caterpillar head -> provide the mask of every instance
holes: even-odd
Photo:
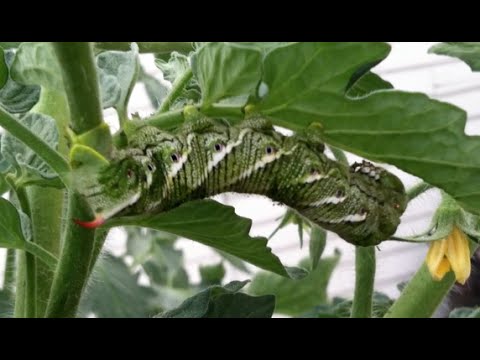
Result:
[[[85,195],[95,214],[95,220],[88,222],[75,220],[76,223],[84,227],[91,228],[97,227],[104,223],[106,220],[128,208],[139,200],[144,190],[149,187],[152,181],[152,174],[154,170],[154,166],[147,157],[132,153],[122,153],[104,168],[99,174],[97,178],[98,182],[96,186],[88,190]]]

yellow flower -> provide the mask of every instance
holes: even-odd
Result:
[[[455,274],[456,280],[463,285],[470,275],[471,269],[469,240],[463,232],[455,226],[454,226],[449,236],[441,240],[437,240],[432,242],[426,258],[427,265],[432,276],[435,280],[440,281],[451,269]]]

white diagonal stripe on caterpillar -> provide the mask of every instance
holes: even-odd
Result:
[[[367,214],[365,213],[363,214],[358,214],[348,215],[344,217],[330,220],[326,220],[325,222],[335,224],[346,222],[352,222],[350,223],[361,222],[367,219]]]
[[[231,180],[229,183],[232,184],[249,177],[253,172],[260,169],[264,167],[268,164],[280,158],[281,156],[287,154],[281,150],[280,150],[276,152],[277,153],[264,155],[261,159],[251,166],[237,177]]]
[[[311,183],[324,179],[328,178],[328,175],[320,174],[314,174],[310,175],[305,179],[301,182],[306,184]]]
[[[319,200],[315,202],[307,204],[308,206],[313,207],[317,207],[321,205],[328,204],[337,204],[341,203],[347,199],[347,196],[339,197],[335,196],[331,196]]]

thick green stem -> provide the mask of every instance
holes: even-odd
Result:
[[[172,85],[172,89],[162,103],[157,113],[163,113],[169,110],[174,101],[180,96],[183,90],[193,76],[192,68],[190,68],[183,74],[177,79],[175,81]]]
[[[139,49],[139,53],[151,53],[162,54],[169,53],[175,51],[182,53],[187,53],[193,50],[192,42],[137,42]],[[131,46],[131,42],[95,42],[95,48],[102,50],[110,50],[125,51],[129,51]]]
[[[234,123],[242,120],[245,118],[245,114],[243,108],[238,106],[220,105],[213,105],[207,108],[199,109],[200,112],[207,116],[220,118],[223,117],[227,117]]]
[[[143,125],[147,125],[157,127],[166,130],[172,129],[182,124],[184,120],[183,110],[183,109],[178,109],[171,111],[159,114],[154,115],[144,120],[131,121],[136,125],[142,126]],[[127,133],[128,136],[128,129],[124,129]]]
[[[89,267],[89,274],[91,274],[100,254],[104,244],[109,231],[109,229],[107,228],[101,228],[96,230],[95,234],[95,238],[94,242],[95,242]]]
[[[25,252],[17,249],[16,254],[17,258],[16,265],[17,265],[15,278],[16,278],[15,300],[14,317],[17,318],[25,318],[25,310],[26,288],[26,259]]]
[[[35,246],[39,249],[58,257],[60,253],[61,243],[62,223],[65,191],[57,189],[37,186],[29,186],[27,190],[30,206],[33,242],[28,244],[35,251]],[[67,141],[68,137],[67,132],[69,121],[69,109],[65,93],[46,88],[42,88],[40,100],[30,112],[41,113],[50,116],[55,119],[59,135],[59,141],[58,150],[62,155],[67,156],[68,152],[68,146]],[[43,261],[36,261],[36,311],[37,317],[43,317],[49,299],[51,286],[53,281],[55,268],[48,265]],[[37,257],[40,254],[34,253]]]
[[[183,113],[184,109],[183,108],[154,115],[148,118],[131,122],[137,126],[148,125],[160,128],[164,130],[170,130],[180,125],[184,122],[185,118]],[[234,106],[226,106],[216,105],[203,109],[197,107],[198,111],[207,116],[220,118],[223,117],[227,117],[234,122],[242,120],[245,116],[242,107]],[[127,135],[129,133],[126,129]]]
[[[24,260],[21,264],[24,268],[22,272],[22,278],[17,279],[21,286],[25,287],[22,296],[25,298],[20,298],[17,293],[16,302],[23,302],[23,312],[22,317],[26,317],[29,318],[36,317],[36,264],[35,257],[26,251],[22,256]],[[26,215],[30,216],[30,206],[25,189],[16,189],[16,197],[21,209]]]
[[[100,92],[98,84],[97,75],[91,44],[86,42],[55,42],[53,45],[62,70],[62,76],[71,114],[71,125],[73,130],[78,134],[84,133],[100,125],[103,121],[102,109],[100,102]]]
[[[26,275],[25,252],[22,250],[15,250],[15,255],[16,259],[15,263],[16,267],[15,272],[15,297],[14,318],[25,318],[26,279]],[[13,190],[9,192],[12,203],[13,203],[18,207],[20,206],[17,194]]]
[[[407,285],[399,297],[385,315],[386,318],[428,318],[432,316],[455,282],[455,277],[453,272],[449,272],[441,281],[434,281],[431,275],[426,264],[424,263]]]
[[[83,197],[72,191],[69,195],[63,246],[54,279],[45,317],[74,317],[84,288],[90,274],[90,268],[95,244],[94,237],[95,231],[91,229],[86,229],[75,224],[73,219],[91,219],[93,214],[88,204]],[[103,121],[96,70],[91,43],[54,43],[56,53],[62,67],[62,75],[70,111],[71,127],[79,136],[102,125]],[[102,151],[99,147],[106,143],[111,144],[111,138],[109,133],[103,132],[98,140],[96,150]]]
[[[7,249],[7,254],[6,259],[4,279],[4,284],[3,288],[8,294],[13,295],[13,289],[15,281],[15,268],[16,250],[14,249]]]
[[[1,126],[12,135],[21,141],[30,148],[50,166],[60,177],[66,186],[69,186],[69,180],[68,176],[70,171],[70,166],[63,156],[52,148],[35,134],[22,124],[14,117],[0,107],[0,126]]]
[[[87,229],[74,224],[72,219],[91,219],[94,215],[83,197],[75,193],[71,193],[69,200],[69,207],[66,219],[70,219],[70,224],[66,227],[64,237],[64,243],[51,291],[50,299],[45,314],[46,317],[75,317],[81,296],[90,272],[90,263],[94,247],[94,237],[95,231],[91,229]]]
[[[36,307],[36,261],[35,256],[30,253],[25,252],[25,256],[26,262],[25,261],[26,271],[26,282],[25,305],[25,318],[33,318],[37,316]]]
[[[371,317],[372,311],[372,301],[374,285],[374,281],[376,268],[375,247],[356,247],[356,274],[354,298],[352,307],[351,316],[353,318],[367,318]]]

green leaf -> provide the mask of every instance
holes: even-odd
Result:
[[[345,91],[373,64],[385,57],[389,49],[388,45],[380,43],[301,43],[278,48],[268,54],[265,61],[265,81],[269,88],[269,92],[258,107],[274,124],[295,130],[300,130],[312,125],[321,130],[321,136],[325,142],[374,161],[388,163],[423,179],[430,184],[445,190],[470,211],[480,212],[480,192],[476,182],[480,175],[480,138],[465,135],[466,113],[453,105],[433,100],[423,94],[389,90],[375,91],[368,96],[352,99],[345,96]]]
[[[5,173],[10,167],[10,165],[8,161],[4,158],[2,153],[0,151],[0,173]],[[0,134],[0,145],[2,140],[2,139],[4,135],[1,132]]]
[[[297,316],[309,311],[316,306],[327,302],[327,287],[332,273],[338,262],[340,257],[340,253],[336,252],[335,256],[321,259],[316,269],[311,272],[308,276],[301,280],[293,280],[284,278],[277,275],[264,272],[258,273],[253,279],[248,289],[248,293],[255,295],[261,295],[270,294],[275,295],[277,302],[275,312],[293,316]],[[310,268],[310,263],[309,258],[300,262],[300,266]]]
[[[129,98],[135,84],[139,68],[138,51],[138,46],[133,42],[131,51],[124,52],[118,51],[111,51],[103,52],[97,56],[96,60],[99,73],[100,86],[102,97],[102,103],[104,108],[114,107],[118,111],[126,113]]]
[[[300,243],[300,247],[303,248],[303,232],[309,230],[311,226],[309,221],[293,209],[289,208],[286,211],[279,224],[269,237],[270,240],[277,232],[285,227],[290,224],[298,225],[297,227]]]
[[[316,99],[325,94],[344,94],[356,80],[364,74],[371,67],[383,59],[389,53],[390,48],[387,44],[379,43],[293,43],[273,50],[267,56],[264,62],[264,73],[263,80],[268,88],[268,93],[259,105],[259,110],[273,118],[284,118],[285,113],[290,114],[290,120],[305,126],[319,120],[317,116],[309,111],[312,106],[312,98]],[[299,118],[291,117],[298,114]]]
[[[345,298],[335,297],[331,303],[315,306],[315,308],[305,313],[300,317],[304,318],[350,318],[351,309],[352,305],[352,301],[344,299]]]
[[[374,91],[381,90],[393,89],[393,85],[389,82],[384,80],[376,74],[371,72],[368,72],[359,79],[353,85],[347,92],[347,96],[352,98],[356,98],[368,95],[369,94]]]
[[[0,198],[0,247],[6,248],[17,249],[24,249],[25,244],[26,240],[23,232],[21,219],[19,213],[15,207],[10,202],[3,198]]]
[[[261,51],[253,47],[232,43],[208,43],[200,48],[192,57],[192,69],[202,91],[202,95],[203,107],[207,108],[214,103],[226,98],[249,94],[253,93],[261,78],[262,66],[262,55]]]
[[[125,263],[119,258],[114,257],[110,254],[106,254],[101,257],[95,266],[90,283],[80,304],[80,314],[86,316],[93,312],[98,317],[113,318],[136,317],[148,317],[151,313],[150,301],[156,295],[153,291],[138,284],[138,275],[132,273]]]
[[[139,81],[143,83],[148,97],[153,108],[156,110],[158,109],[161,103],[166,96],[168,92],[167,87],[156,78],[152,75],[146,73],[140,65]]]
[[[383,317],[387,312],[394,302],[394,300],[389,298],[388,296],[380,292],[374,292],[372,302],[372,317],[379,318],[383,318]]]
[[[148,260],[151,255],[153,248],[153,239],[147,232],[152,232],[151,230],[134,227],[126,227],[127,234],[126,255],[133,257],[133,266],[145,264],[144,263]]]
[[[47,265],[53,270],[54,270],[57,264],[57,259],[50,253],[38,245],[28,240],[32,239],[32,232],[29,217],[22,212],[17,210],[14,205],[5,199],[0,197],[0,246],[9,249],[15,249],[24,250],[32,254]]]
[[[260,50],[264,56],[270,52],[271,51],[281,46],[288,44],[288,42],[241,42],[237,44],[240,44],[246,46],[247,46]]]
[[[211,318],[271,318],[275,308],[275,297],[270,295],[254,297],[243,293],[238,293],[234,294],[228,294],[218,297],[209,308],[206,317]]]
[[[30,148],[25,145],[7,132],[1,139],[1,153],[4,159],[17,168],[24,168],[29,172],[44,178],[53,178],[58,175]],[[52,148],[56,149],[58,142],[58,131],[54,119],[46,115],[35,113],[29,113],[18,121],[28,128]]]
[[[162,72],[164,79],[170,81],[172,85],[176,83],[177,79],[179,82],[185,74],[190,71],[190,65],[189,58],[186,56],[177,52],[173,52],[170,56],[165,59],[161,57],[157,57],[155,61],[156,65]],[[177,109],[191,103],[196,103],[200,101],[201,95],[200,88],[197,79],[192,78],[184,87],[174,102],[170,105],[170,109]]]
[[[185,301],[177,308],[159,315],[158,317],[167,318],[268,318],[272,316],[275,305],[275,298],[272,296],[266,296],[254,297],[238,292],[248,281],[242,282],[234,282],[226,285],[225,287],[215,286],[210,287]]]
[[[315,270],[317,267],[326,245],[327,234],[325,230],[315,225],[311,229],[310,237],[309,250],[310,262],[313,270]]]
[[[22,42],[0,42],[0,48],[6,49],[5,50],[14,48],[18,48]]]
[[[169,286],[165,286],[154,284],[152,284],[151,290],[154,291],[154,296],[150,299],[149,304],[152,309],[152,313],[157,314],[161,312],[164,312],[177,307],[184,301],[188,298],[194,295],[198,288],[194,286],[191,286],[187,288],[174,288]]]
[[[8,67],[6,63],[3,49],[0,48],[0,89],[4,86],[8,79],[9,72]]]
[[[134,227],[126,227],[127,235],[127,255],[132,256],[134,260],[133,267],[141,264],[150,281],[153,293],[153,297],[149,299],[149,303],[154,313],[167,310],[177,306],[188,297],[193,295],[195,287],[190,286],[189,282],[188,275],[183,267],[183,252],[173,248],[177,237],[164,232],[144,228]]]
[[[154,284],[166,286],[173,288],[187,288],[189,284],[189,278],[183,266],[183,252],[174,248],[173,246],[173,242],[160,242],[156,241],[153,245],[150,259],[143,264],[143,267],[150,279]]]
[[[201,278],[201,284],[206,286],[215,285],[220,285],[225,275],[225,268],[222,261],[219,263],[214,265],[210,265],[200,266],[199,270]]]
[[[189,285],[188,275],[184,268],[183,255],[183,251],[175,249],[174,245],[177,239],[174,235],[159,231],[136,227],[134,228],[127,228],[127,254],[134,258],[133,266],[141,264],[153,284],[175,288],[187,288]]]
[[[351,316],[352,301],[346,299],[335,297],[331,303],[317,306],[312,310],[302,315],[302,317],[317,318],[350,318]],[[372,302],[372,317],[377,318],[382,318],[386,313],[393,303],[394,301],[384,294],[380,292],[374,292]]]
[[[155,62],[156,66],[160,69],[163,75],[164,79],[169,81],[173,84],[177,78],[181,77],[182,75],[190,69],[189,59],[188,56],[181,54],[177,52],[173,52],[167,60],[160,57],[155,58]]]
[[[449,317],[450,318],[480,318],[480,309],[479,307],[475,308],[463,307],[459,307],[461,308],[457,308],[450,312]]]
[[[0,105],[3,107],[9,112],[14,114],[19,113],[25,113],[31,109],[38,101],[40,96],[40,87],[36,85],[21,85],[11,78],[11,72],[9,72],[7,82],[0,90]],[[15,58],[15,52],[12,50],[7,50],[4,55],[5,63],[10,70]]]
[[[267,238],[253,238],[249,236],[251,225],[251,220],[236,215],[233,207],[223,205],[213,200],[196,200],[184,204],[170,211],[158,214],[133,217],[129,218],[114,218],[107,222],[107,226],[133,225],[146,227],[167,232],[190,239],[226,252],[263,269],[285,276],[298,276],[305,275],[303,269],[294,273],[283,266],[278,257],[273,254],[267,244]]]
[[[23,42],[20,46],[16,54],[11,70],[11,75],[13,79],[18,82],[27,85],[38,85],[52,90],[63,91],[63,81],[60,69],[60,65],[54,51],[52,44],[47,42]]]
[[[428,53],[434,53],[440,55],[444,55],[448,56],[455,57],[463,61],[474,71],[480,71],[480,42],[448,42],[446,43],[436,44],[429,49]]]

